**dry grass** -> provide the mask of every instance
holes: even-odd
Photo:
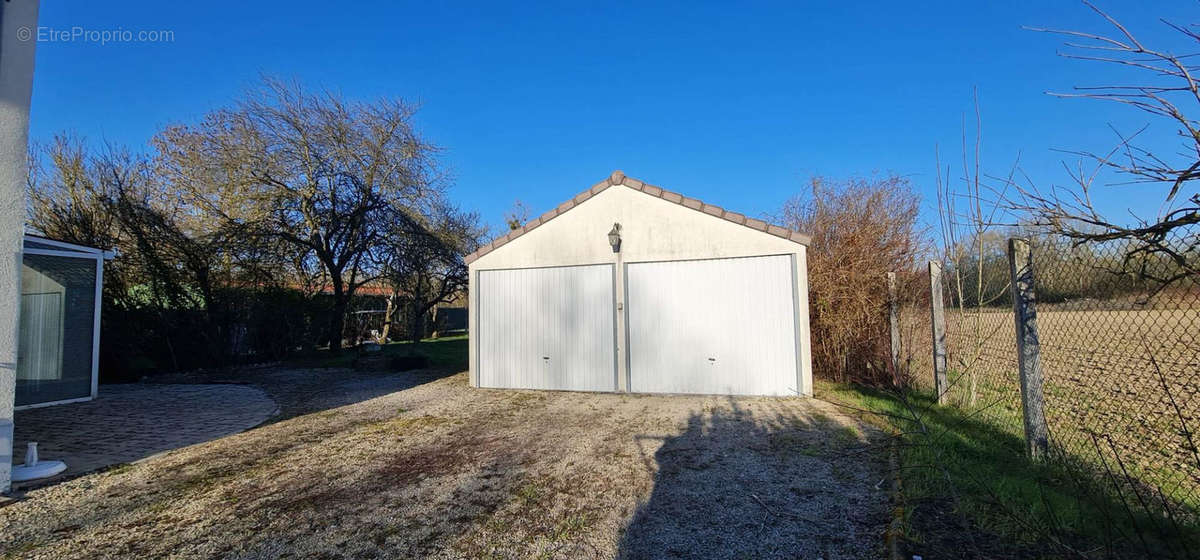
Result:
[[[787,201],[779,220],[793,229],[810,234],[812,238],[807,249],[812,353],[815,374],[821,378],[841,382],[885,383],[892,378],[887,363],[889,337],[887,319],[888,289],[883,280],[885,272],[915,269],[916,257],[921,251],[922,236],[918,222],[920,199],[906,178],[893,175],[832,181],[815,176],[811,181],[811,192]]]
[[[887,502],[874,432],[822,402],[809,399],[718,398],[479,390],[467,387],[464,373],[363,402],[270,424],[248,432],[175,451],[152,460],[30,492],[24,500],[0,510],[0,550],[12,557],[55,558],[135,557],[310,558],[438,557],[442,558],[743,557],[873,557],[879,555]]]

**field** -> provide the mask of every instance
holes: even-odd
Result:
[[[1190,434],[1200,426],[1200,309],[1087,310],[1048,306],[1038,311],[1038,320],[1047,422],[1055,450],[1063,457],[1100,471],[1117,470],[1160,490],[1182,508],[1175,512],[1194,520],[1200,503],[1200,460]],[[992,310],[976,313],[947,310],[947,336],[952,404],[1002,430],[1024,437],[1012,311]],[[916,385],[929,389],[932,384],[929,318],[913,310],[906,310],[902,329],[911,374]]]

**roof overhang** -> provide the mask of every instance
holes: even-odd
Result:
[[[32,242],[52,247],[57,251],[68,253],[79,253],[79,257],[98,258],[106,260],[112,260],[117,254],[116,250],[109,250],[62,241],[29,233],[25,233],[23,237],[24,242]]]

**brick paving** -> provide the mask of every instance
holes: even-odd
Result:
[[[14,463],[23,463],[27,441],[37,441],[41,460],[64,460],[69,466],[63,477],[81,474],[112,465],[137,461],[158,453],[215,439],[254,427],[269,419],[277,409],[275,402],[263,391],[252,386],[221,384],[120,384],[100,386],[99,397],[93,401],[17,411],[14,422]]]

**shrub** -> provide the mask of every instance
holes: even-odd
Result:
[[[913,271],[926,246],[924,234],[917,221],[920,198],[904,177],[887,176],[830,181],[820,177],[811,179],[811,192],[791,198],[783,208],[780,221],[792,228],[810,235],[812,240],[807,252],[814,369],[816,376],[842,382],[882,383],[890,378],[887,367],[888,341],[886,273]]]

